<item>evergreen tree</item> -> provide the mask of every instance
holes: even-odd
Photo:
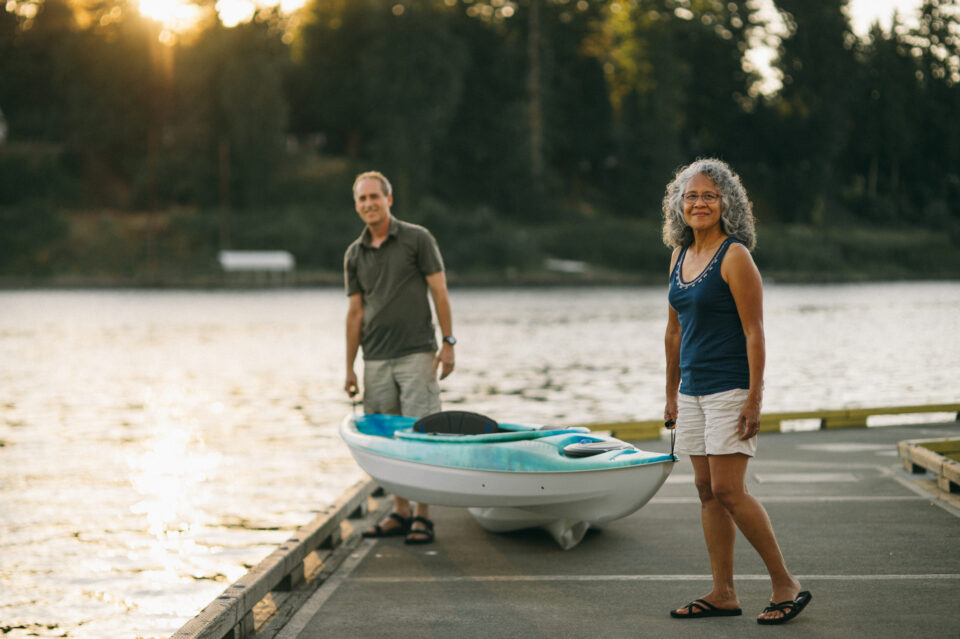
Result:
[[[909,53],[895,23],[894,28],[887,34],[875,24],[862,50],[863,94],[853,105],[854,122],[853,139],[848,151],[844,175],[848,177],[850,205],[859,217],[872,223],[892,224],[908,213],[904,210],[914,205],[904,188],[904,178],[914,160],[918,122],[911,115],[921,97],[917,76],[918,64]]]
[[[909,181],[918,189],[911,194],[919,210],[918,221],[939,228],[946,228],[960,239],[960,126],[957,116],[960,111],[960,0],[925,0],[921,8],[919,24],[909,35],[910,42],[919,53],[919,73],[923,98],[919,106],[917,122],[922,123],[917,132],[917,152]]]
[[[802,0],[778,0],[778,4],[789,26],[790,33],[783,41],[776,64],[783,75],[783,86],[776,104],[781,123],[768,148],[773,170],[770,177],[777,182],[771,185],[779,200],[777,210],[784,220],[823,224],[831,214],[837,215],[838,183],[835,179],[839,158],[850,140],[852,102],[863,94],[857,81],[860,76],[854,54],[856,38],[851,31],[846,13],[847,0],[823,0],[813,3]]]

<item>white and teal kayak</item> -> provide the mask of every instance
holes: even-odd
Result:
[[[581,541],[587,529],[627,516],[647,503],[665,481],[677,459],[673,454],[644,451],[628,443],[578,427],[559,428],[518,424],[500,424],[479,414],[449,410],[417,420],[409,417],[375,414],[346,417],[341,426],[341,435],[360,466],[387,491],[401,497],[426,504],[467,508],[483,527],[495,533],[544,526],[564,549],[571,548]]]

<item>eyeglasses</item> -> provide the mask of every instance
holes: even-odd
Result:
[[[702,199],[705,204],[713,204],[720,200],[722,196],[720,194],[712,192],[705,192],[701,194],[693,192],[689,192],[682,195],[682,199],[689,204],[694,204],[698,199]]]

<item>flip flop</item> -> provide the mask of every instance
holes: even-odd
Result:
[[[367,538],[377,538],[407,535],[411,523],[411,519],[402,516],[395,512],[389,514],[389,518],[398,522],[398,526],[387,528],[383,528],[381,523],[376,524],[373,529],[362,532],[362,537]]]
[[[794,600],[789,600],[767,606],[762,610],[761,614],[771,612],[778,611],[783,613],[782,617],[767,619],[758,618],[757,623],[765,625],[773,625],[785,623],[800,614],[813,597],[809,591],[803,591],[798,594]]]
[[[410,527],[405,540],[405,544],[427,544],[433,542],[435,538],[434,531],[434,523],[430,520],[424,517],[417,516],[412,518]],[[415,522],[421,523],[426,527],[421,529],[416,529],[412,527]]]
[[[687,609],[688,613],[679,613],[675,610],[670,610],[670,616],[677,619],[696,618],[719,617],[738,616],[742,614],[742,608],[728,609],[717,608],[703,599],[697,599],[682,607]]]

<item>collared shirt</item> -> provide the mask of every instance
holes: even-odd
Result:
[[[365,227],[363,232],[347,249],[344,259],[345,286],[347,295],[363,293],[363,322],[361,332],[361,346],[365,360],[391,359],[419,352],[436,351],[437,346],[428,295],[427,276],[443,270],[442,258],[435,239],[425,227],[391,218],[388,236],[380,247],[372,247],[370,231]]]

